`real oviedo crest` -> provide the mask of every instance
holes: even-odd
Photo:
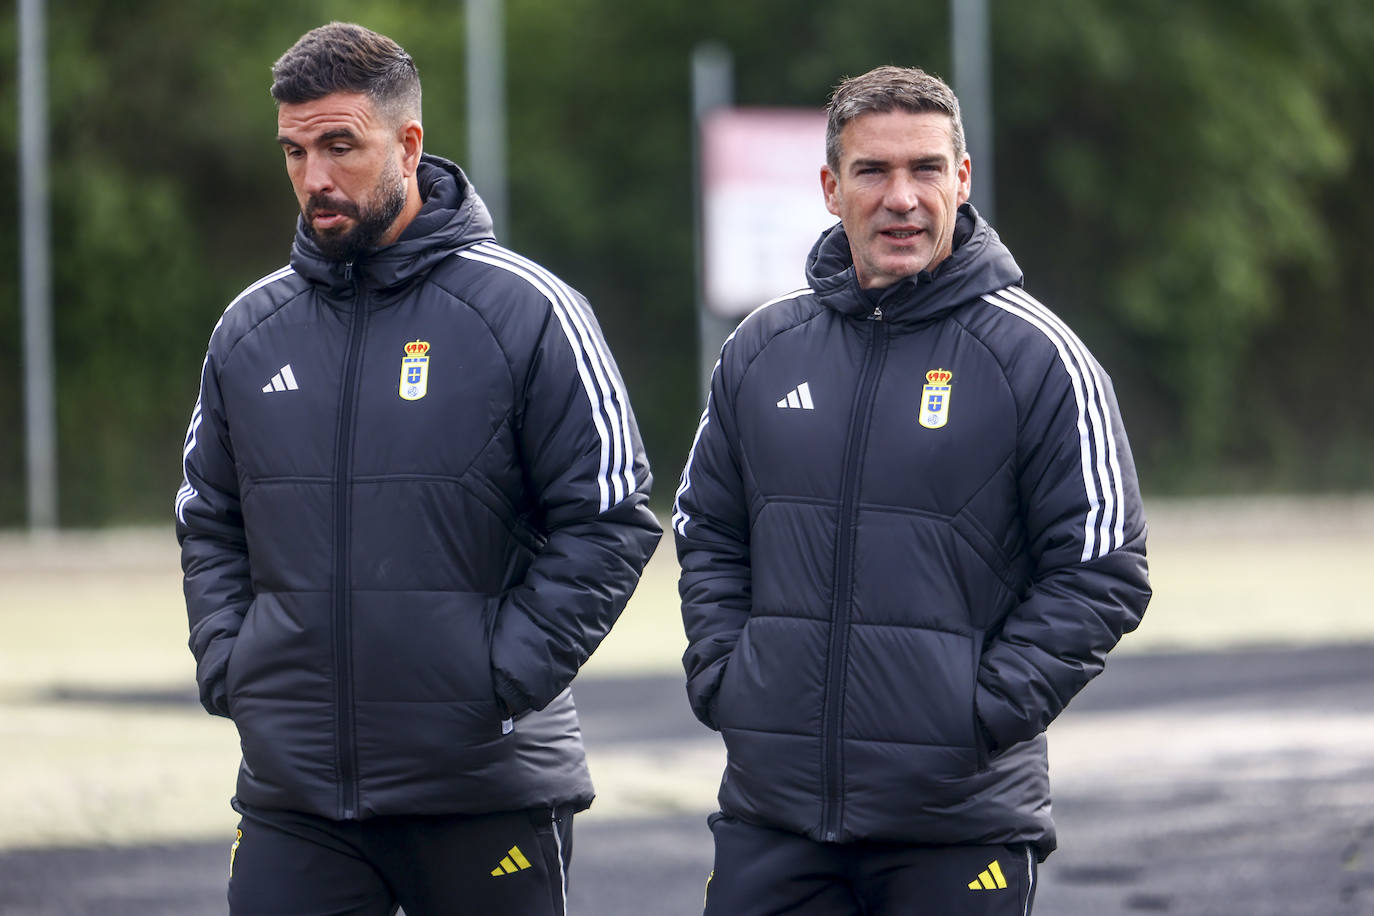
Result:
[[[417,340],[404,345],[404,355],[401,362],[399,394],[403,400],[414,401],[423,398],[427,391],[427,381],[430,343]]]
[[[938,429],[944,427],[948,421],[952,384],[952,372],[945,369],[934,369],[926,373],[927,383],[923,388],[919,412],[919,424],[930,429]]]

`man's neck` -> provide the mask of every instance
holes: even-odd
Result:
[[[407,180],[406,202],[397,218],[379,242],[378,247],[383,247],[394,243],[404,232],[419,213],[423,205],[418,186],[418,175]]]

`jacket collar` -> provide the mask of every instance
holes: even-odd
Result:
[[[337,294],[352,290],[355,280],[368,288],[386,290],[402,286],[412,279],[428,272],[436,263],[459,249],[494,237],[490,215],[461,169],[455,164],[441,157],[424,154],[416,174],[424,205],[396,242],[361,255],[351,265],[327,259],[319,250],[306,230],[303,217],[298,217],[291,263],[297,273]]]
[[[878,300],[885,321],[900,325],[922,324],[964,303],[1007,286],[1022,284],[1023,276],[1009,250],[970,203],[960,206],[956,220],[953,252],[932,271],[922,271],[885,289]],[[874,302],[859,285],[847,236],[841,223],[824,232],[808,255],[806,274],[809,286],[825,306],[855,318],[873,314]]]

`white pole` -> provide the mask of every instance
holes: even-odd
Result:
[[[48,204],[48,161],[45,10],[42,0],[19,0],[20,190],[21,280],[22,293],[26,450],[29,528],[34,532],[55,530],[58,523],[58,507],[51,297],[50,238]]]
[[[499,239],[509,232],[508,213],[504,32],[502,0],[466,0],[467,86],[468,110],[468,161],[464,166],[490,213]]]
[[[972,200],[982,216],[990,222],[995,220],[994,152],[993,133],[991,59],[987,0],[951,0],[953,86],[959,98],[966,142],[973,165]]]

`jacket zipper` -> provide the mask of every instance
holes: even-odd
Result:
[[[351,316],[347,352],[340,394],[340,410],[336,433],[335,476],[335,519],[333,607],[334,652],[337,718],[337,752],[339,767],[338,811],[342,820],[356,819],[359,805],[355,753],[353,694],[351,655],[351,603],[349,554],[351,546],[350,486],[360,352],[368,317],[363,285],[356,275],[353,262],[346,265],[346,276],[354,282],[354,307]]]
[[[844,702],[850,610],[852,603],[852,557],[857,525],[855,519],[858,490],[877,383],[885,357],[886,329],[880,308],[876,307],[869,317],[872,324],[850,426],[843,468],[841,502],[838,520],[834,597],[832,607],[823,727],[824,787],[821,835],[826,842],[838,842],[842,818],[843,796],[842,766]]]

